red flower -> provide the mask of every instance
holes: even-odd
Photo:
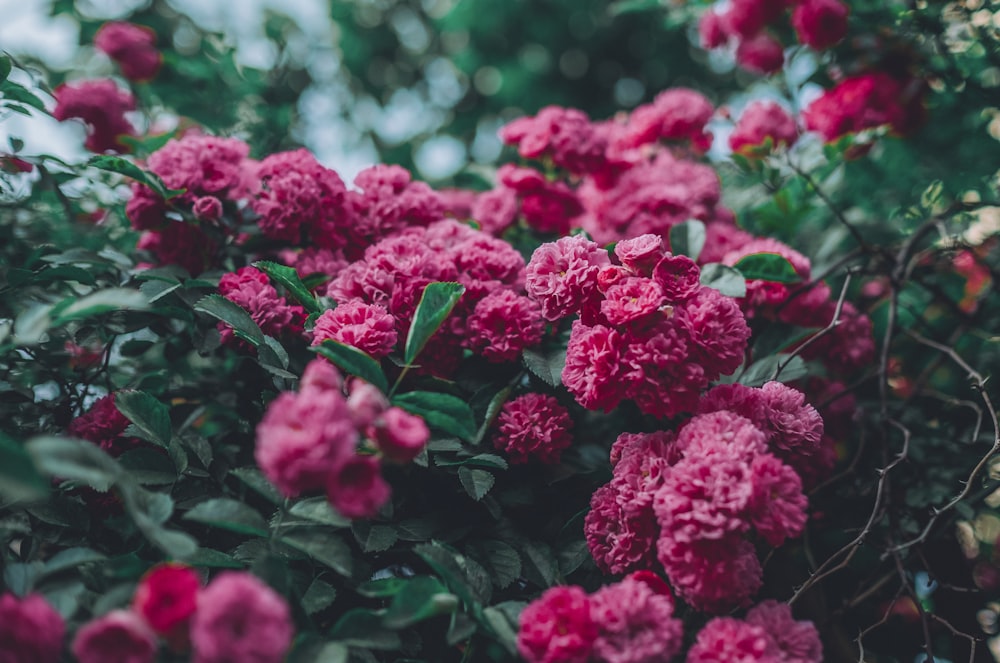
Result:
[[[841,40],[847,32],[848,16],[850,10],[848,6],[839,0],[804,0],[794,10],[792,16],[792,24],[796,31],[799,41],[817,50],[829,48]]]
[[[584,663],[590,659],[591,650],[598,634],[596,625],[592,621],[590,599],[579,586],[555,587],[548,590],[538,599],[527,606],[521,614],[517,645],[519,653],[530,663]]]
[[[200,587],[200,578],[192,568],[182,564],[167,563],[156,566],[144,575],[137,588],[133,600],[133,608],[157,634],[163,636],[180,650],[187,641],[187,626],[196,609],[198,592]]]
[[[327,480],[327,497],[336,510],[347,518],[369,518],[374,516],[390,497],[390,487],[381,476],[379,460],[375,457],[355,455],[342,462],[338,463],[330,473]]]
[[[94,46],[105,53],[121,67],[122,74],[128,79],[134,81],[146,81],[155,77],[162,63],[162,56],[155,47],[156,35],[151,29],[126,22],[109,22],[100,27],[94,38]]]
[[[774,37],[762,32],[751,38],[742,41],[736,50],[736,61],[744,68],[750,71],[761,74],[769,74],[779,71],[784,63],[784,54],[781,44]]]
[[[136,102],[131,93],[120,89],[111,79],[101,79],[61,85],[53,92],[57,103],[52,113],[56,120],[81,119],[87,127],[88,137],[84,146],[92,152],[101,153],[108,151],[119,152],[128,151],[119,140],[120,135],[134,135],[135,129],[125,117],[125,113],[136,109]]]

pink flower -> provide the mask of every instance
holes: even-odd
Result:
[[[847,31],[850,8],[839,0],[802,0],[795,8],[792,14],[792,23],[800,42],[818,50],[822,50],[831,47],[843,39]]]
[[[621,354],[622,348],[621,338],[616,330],[600,325],[589,327],[577,319],[573,324],[561,381],[582,406],[588,409],[609,411],[616,406],[624,395],[619,379],[622,368]]]
[[[707,98],[693,90],[685,88],[674,88],[659,93],[651,104],[642,105],[633,110],[624,129],[616,139],[616,148],[621,149],[637,148],[660,140],[679,141],[690,141],[693,147],[701,152],[707,150],[711,143],[712,136],[704,128],[714,113],[714,108]]]
[[[710,8],[701,17],[699,21],[698,28],[701,46],[706,49],[714,49],[725,45],[729,39],[728,28],[722,16]]]
[[[398,407],[390,407],[384,411],[369,430],[368,434],[375,442],[384,458],[390,461],[403,464],[412,461],[424,448],[430,436],[430,431],[422,418],[407,412]]]
[[[108,22],[100,27],[94,37],[94,46],[105,53],[120,66],[123,74],[127,79],[140,82],[152,79],[157,73],[162,62],[162,56],[156,48],[156,33],[149,28],[125,22]]]
[[[767,600],[748,611],[745,621],[749,624],[762,628],[776,645],[781,655],[780,660],[786,663],[821,663],[823,659],[823,648],[816,628],[812,622],[794,620],[790,606],[773,600]]]
[[[545,464],[557,464],[563,450],[569,447],[572,442],[570,431],[572,421],[567,410],[553,397],[538,393],[528,393],[504,404],[497,420],[497,432],[494,438],[494,446],[505,452],[512,464],[526,463],[532,457]]]
[[[578,313],[597,296],[597,275],[601,268],[611,264],[606,251],[594,242],[581,235],[561,238],[554,242],[544,244],[535,250],[526,268],[526,287],[528,295],[541,305],[542,313],[546,320],[555,321],[574,313]]]
[[[131,422],[115,407],[115,394],[111,393],[97,400],[88,411],[73,419],[68,426],[68,433],[72,436],[87,440],[99,446],[110,455],[116,457],[140,444],[135,438],[124,438],[122,435]]]
[[[154,632],[169,639],[182,641],[186,639],[186,631],[188,624],[196,609],[197,597],[201,584],[201,579],[192,568],[182,564],[172,563],[165,563],[156,566],[146,573],[141,579],[133,597],[132,608]]]
[[[244,663],[281,663],[291,645],[294,632],[287,603],[279,594],[251,574],[242,572],[224,572],[217,576],[198,597],[198,608],[192,621],[191,636],[194,652],[194,663],[228,663],[235,660]]]
[[[561,181],[549,181],[540,173],[531,169],[507,164],[497,170],[497,181],[516,192],[520,201],[521,214],[528,225],[539,232],[563,235],[567,233],[582,210],[574,191]]]
[[[309,389],[314,389],[340,391],[343,385],[343,379],[337,368],[324,358],[316,358],[307,365],[300,379],[299,386],[299,391],[305,391]]]
[[[626,277],[608,288],[605,294],[605,299],[601,303],[601,312],[612,325],[622,325],[642,318],[658,311],[665,301],[664,293],[660,286],[653,280],[642,277]]]
[[[4,593],[0,598],[0,663],[58,663],[62,652],[65,626],[62,618],[40,594],[30,594],[20,599],[9,593]]]
[[[516,359],[524,349],[539,343],[543,335],[545,322],[542,317],[540,305],[533,300],[507,289],[500,289],[492,292],[480,300],[467,320],[468,340],[469,346],[491,362],[504,362]]]
[[[679,433],[677,443],[685,454],[704,459],[715,457],[726,459],[739,459],[749,462],[757,456],[767,453],[767,435],[748,419],[730,411],[723,410],[710,413],[697,415],[684,424]]]
[[[348,191],[347,197],[353,211],[353,223],[350,227],[350,240],[345,248],[354,258],[367,247],[397,231],[414,226],[425,226],[444,217],[445,207],[440,195],[423,182],[413,182],[409,172],[399,166],[389,165],[376,165],[362,171],[355,177],[354,186],[361,191]]]
[[[697,610],[718,614],[749,603],[750,599],[762,586],[762,568],[751,543],[737,534],[720,540],[701,540],[690,543],[676,541],[668,535],[663,535],[658,541],[658,557],[677,595]]]
[[[888,124],[894,132],[905,135],[913,131],[921,122],[923,115],[921,100],[922,88],[913,83],[899,81],[886,73],[874,72],[845,78],[832,89],[827,91],[804,110],[802,115],[807,129],[820,133],[827,142],[832,142],[845,135]]]
[[[700,279],[700,269],[688,256],[668,254],[656,263],[652,276],[653,280],[658,284],[669,302],[673,303],[685,301],[701,290]]]
[[[519,653],[530,663],[586,663],[590,658],[594,642],[598,635],[597,628],[592,619],[589,598],[581,588],[574,586],[560,586],[549,589],[522,611],[517,643]]]
[[[498,236],[513,224],[516,219],[518,210],[518,201],[516,193],[510,189],[502,186],[478,195],[472,205],[471,218],[478,223],[484,232]]]
[[[192,210],[195,217],[201,221],[212,222],[217,221],[222,218],[223,209],[221,201],[216,196],[202,196],[196,200]]]
[[[182,199],[193,203],[197,197],[211,195],[221,198],[238,198],[246,193],[250,167],[248,163],[249,146],[239,139],[190,134],[178,139],[173,139],[148,157],[147,167],[162,178],[167,187],[174,189],[186,189]]]
[[[784,0],[731,0],[729,11],[724,16],[724,21],[727,31],[745,38],[749,38],[760,32],[764,27],[774,22],[780,17],[788,3]]]
[[[729,145],[734,152],[750,155],[759,155],[766,140],[770,139],[772,147],[776,148],[782,145],[787,147],[795,143],[798,137],[798,131],[794,119],[778,104],[768,101],[759,101],[749,104],[741,116],[729,138]]]
[[[313,333],[312,345],[317,345],[328,339],[334,340],[359,349],[378,359],[391,353],[397,341],[397,333],[393,316],[388,313],[384,307],[377,304],[366,304],[356,299],[339,304],[335,309],[324,311],[316,321]]]
[[[694,408],[700,393],[707,383],[704,369],[691,358],[691,343],[686,329],[677,316],[677,308],[667,307],[661,315],[651,316],[648,326],[632,328],[623,334],[619,388],[624,388],[626,397],[633,399],[644,413],[657,417],[669,417]]]
[[[651,508],[649,510],[626,509],[620,502],[617,486],[611,482],[597,489],[591,497],[590,509],[584,519],[584,532],[590,553],[599,569],[608,574],[620,574],[652,566],[655,559],[655,545],[660,532]]]
[[[54,118],[60,121],[71,119],[80,119],[86,124],[88,136],[84,146],[90,151],[100,153],[108,151],[119,152],[128,151],[119,140],[119,136],[135,134],[135,129],[125,117],[125,113],[136,109],[136,102],[131,93],[120,89],[111,79],[100,79],[73,83],[65,83],[56,88],[54,94],[56,105],[52,113]]]
[[[345,400],[339,391],[305,387],[300,393],[284,392],[271,403],[256,430],[255,458],[265,475],[287,496],[295,496],[303,492],[325,487],[329,470],[345,458],[353,456],[358,440],[358,436]]]
[[[549,106],[540,110],[536,116],[517,119],[503,127],[500,132],[501,140],[510,145],[516,145],[522,157],[536,159],[547,156],[557,165],[577,174],[600,170],[605,164],[606,136],[593,125],[585,114],[578,110]]]
[[[150,663],[155,659],[157,646],[156,635],[140,616],[132,612],[123,610],[115,610],[90,622],[77,631],[72,644],[72,651],[79,663]]]
[[[275,288],[271,285],[269,277],[258,269],[249,266],[240,268],[237,272],[223,275],[219,283],[219,291],[223,296],[244,308],[248,312],[264,333],[275,337],[296,336],[302,333],[306,315],[302,306],[288,304],[284,297],[279,296]],[[220,323],[224,341],[232,338],[232,330],[226,325]]]
[[[755,530],[772,546],[778,546],[788,538],[794,538],[801,534],[806,522],[808,502],[802,491],[802,482],[796,471],[775,457],[768,454],[754,458],[752,465],[752,492],[751,517]]]
[[[629,239],[624,239],[616,243],[614,250],[615,254],[624,266],[633,272],[645,276],[651,276],[653,268],[666,253],[663,240],[659,235],[645,234]]]
[[[729,617],[720,617],[712,620],[706,624],[698,634],[696,641],[689,651],[686,659],[687,663],[781,663],[784,659],[767,633],[762,627]]]
[[[598,629],[593,651],[596,659],[608,663],[657,663],[670,660],[679,650],[683,642],[683,623],[674,617],[674,602],[669,593],[659,593],[641,579],[642,574],[634,574],[617,583],[603,587],[590,597],[591,617]]]
[[[780,71],[784,63],[784,55],[782,45],[776,39],[765,32],[761,32],[754,36],[742,41],[736,49],[736,59],[740,66],[752,72],[765,75]]]
[[[693,296],[685,302],[683,307],[675,307],[678,318],[688,331],[693,345],[688,355],[703,367],[707,381],[716,379],[720,375],[730,375],[742,364],[750,336],[750,329],[736,301],[709,287],[699,285]]]
[[[323,276],[328,279],[333,277],[348,266],[348,262],[339,250],[316,248],[311,247],[298,252],[290,251],[282,253],[282,259],[289,265],[295,268],[300,278],[305,279],[319,275]],[[320,287],[315,285],[314,290]]]
[[[746,533],[750,526],[748,510],[754,493],[750,463],[740,458],[720,454],[713,457],[687,455],[666,474],[663,485],[655,494],[654,509],[663,535],[684,543],[702,540],[719,540],[734,534]]]
[[[347,244],[354,218],[347,201],[347,190],[338,173],[322,166],[305,148],[271,155],[261,161],[258,168],[260,187],[258,195],[253,202],[253,208],[260,216],[259,224],[264,235],[271,239],[286,241],[292,244],[306,244],[330,249],[343,247]]]
[[[388,399],[378,388],[358,378],[353,378],[350,383],[347,403],[353,423],[359,430],[363,430],[374,423],[380,415],[390,407]]]
[[[375,456],[353,455],[338,463],[328,475],[326,487],[328,499],[337,511],[349,519],[374,517],[390,497],[390,487],[381,476],[379,461]]]

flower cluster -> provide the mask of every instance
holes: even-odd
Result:
[[[84,146],[89,150],[98,153],[128,151],[119,137],[135,135],[135,129],[125,115],[129,111],[136,110],[136,101],[132,94],[119,88],[114,81],[107,79],[99,79],[59,85],[54,92],[56,105],[52,112],[53,117],[60,121],[79,118],[86,126],[88,136]]]
[[[753,156],[766,151],[764,147],[769,140],[771,146],[776,148],[780,146],[789,147],[795,143],[799,134],[794,118],[783,108],[775,102],[759,101],[748,105],[741,115],[729,139],[729,145],[733,151],[748,156]]]
[[[233,273],[228,273],[222,276],[219,283],[219,290],[222,295],[246,310],[264,333],[278,338],[300,336],[303,332],[306,315],[302,306],[289,304],[285,298],[280,296],[270,281],[266,274],[252,267],[244,267]],[[232,330],[227,324],[219,323],[220,333],[225,343],[232,343],[236,339]]]
[[[613,481],[594,492],[584,530],[593,557],[603,571],[617,574],[654,567],[654,554],[678,595],[697,609],[718,612],[747,603],[761,585],[761,567],[748,534],[753,531],[773,547],[800,533],[805,523],[807,503],[800,478],[792,463],[818,456],[823,424],[815,410],[802,402],[802,394],[776,382],[761,388],[719,386],[704,398],[697,414],[675,433],[621,435],[612,448]]]
[[[139,82],[150,80],[156,76],[162,63],[162,56],[156,47],[156,34],[151,29],[130,23],[116,21],[103,24],[94,37],[94,46],[109,56],[121,69],[122,74],[129,80]]]
[[[372,517],[390,497],[390,488],[380,474],[380,458],[396,463],[408,463],[422,450],[429,437],[429,431],[421,418],[389,405],[377,388],[355,379],[344,394],[345,385],[338,371],[324,359],[316,359],[308,365],[301,379],[299,392],[283,392],[272,402],[256,430],[256,460],[266,476],[288,497],[324,489],[332,505],[349,518]],[[364,439],[370,444],[359,446]]]
[[[643,412],[664,418],[694,409],[702,389],[721,375],[733,372],[742,362],[750,330],[734,301],[699,283],[699,267],[688,258],[669,254],[658,236],[649,234],[619,242],[615,248],[616,265],[597,244],[581,236],[567,237],[537,249],[527,267],[527,293],[540,304],[547,320],[554,321],[575,313],[582,316],[573,323],[562,381],[581,405],[589,409],[612,410],[622,399],[633,399]]]
[[[768,28],[775,27],[784,17],[788,8],[793,6],[790,21],[799,42],[817,50],[824,50],[840,42],[847,33],[849,8],[842,0],[731,0],[723,13],[712,9],[703,14],[699,26],[702,45],[707,48],[717,48],[728,45],[734,45],[737,62],[746,69],[763,74],[769,74],[781,69],[784,63],[783,45]]]
[[[828,142],[832,142],[846,135],[886,125],[896,134],[907,135],[916,130],[924,120],[924,113],[921,101],[923,90],[923,82],[909,78],[897,78],[887,73],[875,71],[844,78],[831,89],[826,91],[803,111],[802,117],[808,129],[817,132]]]
[[[538,393],[528,393],[504,404],[497,420],[497,430],[494,440],[495,448],[504,451],[512,464],[526,463],[532,457],[545,464],[558,464],[562,452],[572,444],[571,431],[572,421],[567,410],[553,397]]]
[[[647,572],[640,572],[629,575],[619,582],[606,586],[589,596],[579,586],[553,587],[524,609],[521,615],[517,644],[519,653],[530,663],[653,663],[670,660],[680,650],[683,638],[681,621],[674,616],[674,601],[669,589],[657,575]]]
[[[816,628],[811,621],[795,621],[788,605],[771,600],[762,603],[749,610],[743,620],[730,617],[719,617],[708,622],[699,633],[687,656],[686,663],[730,663],[734,662],[759,663],[819,663],[823,660],[821,643]]]
[[[241,572],[223,572],[202,589],[200,577],[192,568],[180,564],[166,563],[154,567],[141,580],[135,592],[131,608],[114,610],[87,623],[78,630],[72,642],[72,651],[79,663],[106,663],[110,661],[127,661],[131,663],[150,663],[155,660],[160,638],[173,653],[181,654],[190,650],[196,663],[222,663],[233,660],[250,661],[257,663],[280,663],[290,648],[294,632],[288,605],[280,595],[252,575]]]

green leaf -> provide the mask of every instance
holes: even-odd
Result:
[[[487,570],[471,559],[438,541],[416,545],[413,550],[432,568],[438,577],[442,579],[451,591],[470,606],[480,605],[488,602],[492,593],[492,585]]]
[[[230,326],[233,330],[236,336],[248,342],[257,347],[265,343],[264,335],[257,324],[246,310],[237,304],[219,294],[212,294],[204,297],[194,305],[194,310],[206,313]]]
[[[690,219],[670,228],[669,234],[670,250],[675,255],[684,255],[696,262],[706,242],[706,231],[704,223],[696,219]]]
[[[169,407],[145,392],[130,390],[123,390],[115,393],[115,405],[118,410],[135,425],[142,438],[163,447],[167,447],[172,439],[172,427],[169,412]]]
[[[326,358],[347,373],[354,375],[368,382],[385,393],[388,391],[388,382],[382,369],[378,362],[365,352],[354,347],[332,340],[327,340],[319,345],[308,348]]]
[[[538,541],[526,540],[521,543],[520,549],[525,558],[527,567],[524,572],[530,573],[530,578],[544,588],[553,586],[560,580],[557,560],[551,549],[547,544]]]
[[[21,500],[29,501],[44,499],[49,493],[51,484],[39,474],[24,446],[0,432],[0,502],[6,501],[11,502]]]
[[[349,650],[347,646],[341,643],[330,642],[324,644],[317,650],[313,654],[310,663],[348,663],[349,659]]]
[[[302,606],[308,615],[312,615],[325,609],[332,605],[335,600],[337,594],[336,589],[327,583],[315,578],[303,596],[302,601]]]
[[[369,610],[361,608],[355,608],[344,614],[331,629],[329,635],[339,641],[351,647],[361,647],[379,650],[398,650],[402,643],[398,634],[388,629],[383,625],[381,616]]]
[[[274,504],[281,504],[284,500],[283,496],[276,489],[256,467],[244,467],[232,470],[230,474],[236,477],[245,485]]]
[[[472,410],[465,401],[452,395],[434,392],[416,391],[399,395],[392,399],[393,404],[411,413],[422,417],[428,425],[470,442],[475,438],[477,430]]]
[[[493,606],[487,607],[483,612],[484,619],[494,633],[497,639],[508,651],[512,655],[517,655],[517,635],[519,628],[519,615],[527,603],[511,601],[506,601]]]
[[[389,549],[398,539],[395,529],[386,525],[373,524],[368,521],[358,521],[352,526],[353,534],[364,552],[382,552]]]
[[[737,262],[735,267],[747,280],[760,280],[781,283],[798,283],[802,280],[790,262],[784,257],[776,253],[755,253],[744,257]]]
[[[334,527],[343,528],[351,525],[351,521],[338,513],[331,507],[326,497],[315,497],[299,501],[292,505],[288,514],[301,518]]]
[[[700,283],[717,290],[724,295],[737,298],[746,296],[746,286],[745,279],[742,273],[731,267],[716,263],[709,263],[701,266],[700,277]]]
[[[9,100],[26,104],[38,110],[46,112],[44,103],[40,98],[23,86],[10,80],[4,80],[0,85],[0,94],[2,94],[5,100]]]
[[[433,335],[440,327],[451,312],[465,291],[465,287],[455,282],[435,282],[427,285],[424,290],[418,303],[405,345],[404,360],[407,365],[411,365]]]
[[[458,606],[458,600],[456,596],[448,592],[444,585],[437,579],[430,576],[418,576],[408,580],[402,589],[394,597],[383,618],[383,625],[393,629],[401,629],[433,617],[454,612]]]
[[[245,565],[230,555],[217,550],[201,547],[193,554],[188,556],[186,560],[190,565],[197,567],[220,568],[243,569]]]
[[[758,387],[774,379],[774,375],[779,365],[788,360],[788,354],[778,354],[761,359],[755,362],[745,370],[738,380],[740,384],[753,387]],[[795,355],[782,370],[778,378],[782,382],[794,381],[807,375],[808,371],[805,361],[799,356]]]
[[[85,564],[99,561],[103,561],[107,559],[105,555],[89,548],[81,547],[76,547],[61,551],[50,558],[45,565],[39,576],[53,574]]]
[[[493,486],[495,482],[495,478],[491,473],[484,470],[476,469],[470,469],[467,467],[460,467],[458,471],[458,477],[468,495],[477,501],[481,500]]]
[[[122,470],[118,463],[92,442],[82,440],[54,437],[43,437],[30,440],[25,447],[37,468],[48,476],[82,483],[102,492],[106,492],[117,483],[122,474]]]
[[[543,354],[534,350],[525,349],[522,354],[525,365],[529,371],[551,387],[561,387],[561,378],[566,362],[566,347],[561,347]]]
[[[82,298],[69,300],[67,305],[61,308],[57,307],[57,316],[54,323],[59,324],[119,310],[144,310],[149,308],[149,302],[147,298],[141,291],[124,288],[113,288],[95,292]]]
[[[266,274],[285,288],[289,295],[305,307],[308,312],[313,313],[321,312],[321,307],[307,287],[301,281],[295,269],[268,261],[255,261],[253,266]]]
[[[280,540],[286,544],[308,555],[343,576],[350,577],[353,567],[353,561],[349,547],[340,537],[333,533],[319,528],[298,528],[282,536]]]
[[[477,549],[486,563],[487,568],[490,572],[491,577],[498,588],[502,589],[507,587],[521,575],[522,565],[520,556],[512,546],[500,540],[488,539],[478,544]]]
[[[9,75],[12,69],[12,63],[10,57],[5,54],[0,54],[0,81],[5,81]]]
[[[139,487],[130,481],[126,476],[119,485],[126,512],[146,538],[168,556],[177,559],[186,559],[198,552],[198,545],[194,538],[183,532],[162,528],[163,523],[167,521],[173,512],[173,500],[167,494],[148,491]]]
[[[122,157],[107,155],[100,155],[91,158],[86,165],[102,170],[126,176],[147,186],[165,199],[169,199],[183,193],[184,189],[176,190],[167,188],[161,179],[155,173],[144,171],[132,162]]]
[[[256,511],[243,503],[227,498],[214,498],[198,504],[184,515],[183,519],[197,522],[242,534],[265,536],[269,533],[265,519]]]

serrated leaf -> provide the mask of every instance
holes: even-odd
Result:
[[[458,283],[452,282],[435,282],[427,285],[422,294],[415,311],[413,320],[405,343],[404,360],[407,365],[411,365],[433,335],[440,327],[451,312],[465,291],[465,287]]]
[[[302,601],[302,606],[308,615],[312,615],[325,609],[332,605],[336,598],[337,593],[335,588],[323,581],[315,578],[303,596]]]
[[[497,641],[501,643],[511,655],[517,655],[517,635],[519,628],[519,614],[527,604],[522,602],[507,601],[486,608],[483,612],[484,619],[496,637]]]
[[[417,391],[398,395],[391,402],[401,408],[424,419],[427,424],[444,432],[470,442],[475,438],[477,430],[472,410],[465,401],[452,395],[435,392]]]
[[[298,528],[281,536],[280,541],[308,555],[343,576],[350,577],[353,566],[353,561],[349,547],[340,537],[333,533],[319,528]]]
[[[388,382],[382,369],[378,362],[366,353],[359,349],[333,340],[327,340],[319,345],[311,346],[310,350],[326,358],[347,373],[358,377],[368,382],[385,393],[388,391]]]
[[[299,501],[292,505],[289,511],[290,515],[335,527],[342,528],[350,526],[351,521],[338,513],[332,508],[325,497],[315,497]]]
[[[141,291],[125,288],[114,288],[95,292],[79,299],[72,300],[65,307],[59,308],[54,324],[62,324],[69,321],[84,319],[92,316],[120,310],[144,310],[149,308],[149,300]]]
[[[746,296],[746,282],[742,273],[731,267],[716,263],[709,263],[701,267],[700,276],[700,284],[718,290],[722,295],[738,298]]]
[[[546,588],[557,584],[559,577],[558,563],[550,547],[546,544],[539,541],[526,540],[521,543],[520,548],[525,558],[526,566],[525,572],[534,571],[533,575],[536,582],[541,581],[539,586]]]
[[[495,477],[490,473],[484,470],[476,469],[471,469],[467,467],[460,467],[458,471],[459,479],[468,495],[478,502],[485,496],[495,483]]]
[[[492,584],[485,569],[473,560],[459,553],[450,547],[438,542],[431,542],[415,546],[413,550],[433,569],[435,573],[459,598],[470,606],[480,605],[488,602],[492,594]]]
[[[690,219],[670,228],[669,234],[670,250],[675,255],[684,255],[696,262],[706,242],[706,231],[704,223],[696,219]]]
[[[450,614],[458,608],[458,599],[446,589],[439,580],[430,576],[417,576],[410,579],[394,597],[382,620],[384,625],[393,629],[402,629],[424,620],[443,614]]]
[[[172,437],[172,427],[168,407],[152,396],[142,391],[128,390],[123,390],[115,393],[115,406],[123,415],[133,423],[138,430],[140,437],[163,447],[167,447]]]
[[[245,565],[230,555],[217,550],[206,548],[199,548],[195,553],[189,556],[186,561],[191,565],[196,567],[219,568],[244,569]]]
[[[32,459],[35,467],[48,476],[82,483],[102,492],[106,492],[117,483],[122,474],[122,470],[119,464],[96,445],[88,441],[55,437],[43,437],[30,440],[26,445],[27,452]]]
[[[266,274],[272,279],[281,284],[291,297],[304,306],[309,313],[317,313],[322,310],[316,299],[303,283],[294,268],[269,261],[255,261],[253,266]]]
[[[396,532],[392,527],[385,525],[373,524],[367,521],[361,521],[354,523],[352,530],[355,537],[364,552],[382,552],[389,549],[398,539]]]
[[[776,253],[765,253],[761,252],[745,256],[736,263],[735,267],[747,280],[760,280],[781,283],[798,283],[802,280],[788,259]]]
[[[246,310],[237,304],[219,294],[212,294],[204,297],[194,305],[194,310],[206,313],[230,326],[233,330],[235,335],[257,347],[265,343],[264,335],[257,324]]]
[[[498,588],[502,589],[507,587],[522,574],[522,564],[520,556],[514,548],[505,542],[491,539],[482,541],[479,545],[479,549],[482,554],[492,578]]]
[[[232,470],[230,474],[238,478],[242,483],[270,501],[274,504],[281,504],[284,498],[270,482],[263,475],[260,470],[254,467],[245,467]]]
[[[525,365],[529,371],[550,386],[555,387],[561,386],[561,378],[566,362],[566,348],[561,348],[544,354],[533,350],[527,349],[523,351],[522,355]]]
[[[267,524],[263,516],[249,506],[235,500],[227,498],[214,498],[198,504],[184,515],[184,519],[243,534],[258,536],[266,536],[268,532]]]

